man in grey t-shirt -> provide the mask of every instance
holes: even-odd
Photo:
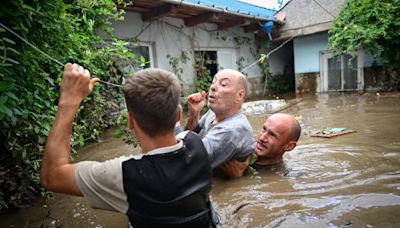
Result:
[[[199,121],[200,112],[204,108],[206,92],[191,94],[188,98],[188,120],[185,130],[192,130],[199,133],[202,138],[203,143],[211,159],[211,167],[215,168],[230,160],[234,160],[245,161],[254,150],[254,141],[252,133],[252,128],[241,108],[248,90],[247,80],[245,76],[237,71],[229,69],[225,69],[218,72],[214,77],[208,93],[208,105],[210,109]]]

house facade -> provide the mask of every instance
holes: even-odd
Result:
[[[202,63],[207,69],[211,78],[219,69],[226,68],[240,70],[257,60],[259,57],[255,43],[255,34],[260,32],[260,24],[274,20],[275,11],[233,0],[219,1],[189,1],[157,0],[153,1],[135,0],[133,4],[125,8],[125,17],[123,21],[117,22],[113,25],[116,36],[120,39],[127,41],[131,50],[137,57],[141,56],[145,57],[147,66],[162,68],[175,72],[180,79],[186,94],[196,91],[199,86],[199,82],[204,75],[199,71],[200,59],[202,59]],[[245,72],[250,82],[250,96],[255,96],[262,92],[261,80],[261,73],[259,67],[252,67]],[[138,65],[133,63],[129,67],[138,70]]]
[[[271,71],[272,75],[278,76],[283,75],[286,77],[294,77],[295,85],[295,91],[299,93],[305,92],[310,93],[336,91],[356,91],[374,89],[377,85],[372,82],[375,75],[376,68],[382,65],[381,61],[373,58],[370,54],[366,53],[361,49],[355,50],[351,55],[335,56],[331,50],[328,50],[328,31],[332,24],[334,17],[336,17],[342,8],[346,0],[291,0],[277,13],[277,17],[284,18],[284,22],[274,33],[273,41],[278,45],[284,42],[288,42],[285,46],[270,57]],[[288,75],[283,73],[284,71],[292,73]]]

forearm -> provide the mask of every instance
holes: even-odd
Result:
[[[44,155],[42,163],[41,172],[41,182],[45,187],[55,183],[57,180],[56,176],[58,172],[57,173],[57,169],[69,164],[70,160],[70,138],[72,129],[72,125],[74,120],[75,114],[79,106],[75,104],[62,104],[61,101],[57,111],[56,117],[51,130],[45,146]]]
[[[191,113],[189,112],[188,114],[187,123],[185,127],[185,130],[191,130],[195,129],[198,124],[199,119],[200,115],[200,112],[194,113],[195,112]]]
[[[250,156],[243,162],[236,160],[232,160],[227,162],[220,166],[219,167],[222,172],[226,177],[231,178],[235,178],[243,176],[244,172],[248,166],[250,161],[250,157],[252,156]]]

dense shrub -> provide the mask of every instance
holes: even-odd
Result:
[[[376,57],[382,58],[386,64],[399,69],[400,53],[398,49],[400,46],[400,0],[388,0],[384,1],[376,0],[347,0],[338,17],[334,20],[333,25],[329,32],[329,48],[336,50],[340,54],[352,52],[355,49],[361,47]]]
[[[56,64],[30,47],[2,28],[0,28],[0,141],[0,209],[25,206],[38,193],[45,193],[39,184],[39,170],[43,152],[43,148],[56,112],[63,67]],[[124,76],[117,71],[113,65],[113,59],[121,59],[134,57],[124,46],[124,42],[116,40],[111,33],[111,22],[123,18],[123,12],[117,9],[115,3],[111,0],[79,0],[73,1],[63,0],[17,0],[15,1],[3,1],[0,11],[0,21],[14,30],[39,48],[63,63],[74,62],[82,65],[90,70],[91,74],[104,80],[120,84]],[[93,94],[84,101],[77,115],[71,140],[73,148],[78,145],[83,145],[87,139],[96,139],[101,129],[109,125],[106,115],[111,102],[122,101],[120,89],[104,85],[97,85]],[[106,42],[97,34],[101,33],[107,38]],[[108,98],[113,93],[112,101]]]

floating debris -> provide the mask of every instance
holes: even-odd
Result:
[[[290,107],[300,102],[303,99],[299,98],[301,99],[297,99],[289,100],[287,101],[283,99],[271,100],[262,100],[249,102],[245,102],[242,106],[242,110],[244,111],[246,115],[260,115],[265,113],[270,114],[272,114],[281,111]]]
[[[357,131],[345,128],[328,128],[310,135],[313,137],[318,137],[331,138],[337,136],[352,133]]]

